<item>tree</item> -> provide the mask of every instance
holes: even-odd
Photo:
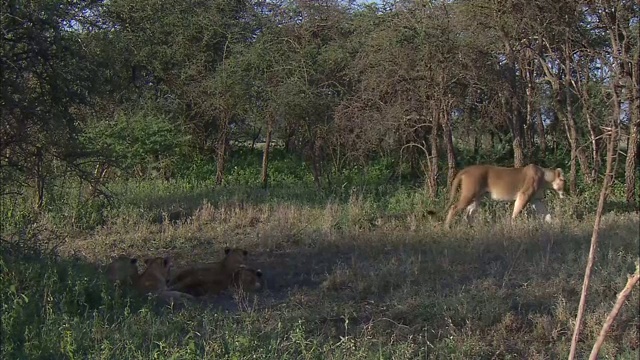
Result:
[[[95,24],[95,19],[88,15],[96,11],[99,1],[76,2],[60,1],[34,1],[30,2],[4,1],[0,12],[2,31],[2,43],[0,59],[1,106],[2,110],[0,132],[0,181],[7,186],[2,189],[15,190],[11,185],[31,185],[37,192],[35,208],[40,209],[44,206],[46,185],[52,172],[52,163],[57,162],[65,164],[83,179],[88,177],[76,163],[83,157],[77,139],[80,124],[85,120],[82,110],[90,104],[91,96],[96,90],[95,76],[103,73],[94,64],[95,58],[83,46],[83,32],[90,31]]]

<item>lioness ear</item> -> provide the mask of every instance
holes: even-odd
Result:
[[[168,266],[172,265],[170,257],[169,258],[168,256],[164,258],[164,267],[170,267]]]
[[[136,265],[138,261],[138,259],[137,258],[131,258],[130,261],[131,264]]]
[[[229,253],[231,249],[228,247],[224,249],[225,254],[229,254]]]
[[[243,255],[246,256],[248,255],[248,251],[247,250],[243,250]]]
[[[261,270],[259,269],[257,270],[256,271],[256,275],[258,278],[262,277],[263,274]]]

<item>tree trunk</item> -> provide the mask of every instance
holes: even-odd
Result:
[[[267,126],[267,130],[264,150],[263,151],[262,167],[261,174],[261,180],[262,186],[265,190],[267,188],[268,178],[268,162],[271,142],[272,136],[272,122],[273,121],[269,120]]]
[[[636,198],[638,190],[638,159],[639,135],[640,121],[636,120],[634,124],[630,124],[628,141],[627,154],[625,166],[625,188],[626,202],[631,206],[636,206],[638,203]],[[635,109],[640,111],[640,107]]]
[[[438,130],[439,126],[437,126],[438,122],[438,110],[433,108],[433,123],[430,143],[431,145],[430,154],[430,158],[426,159],[427,165],[425,170],[423,165],[423,171],[425,172],[426,184],[429,194],[432,199],[436,198],[438,194],[438,186],[437,181],[439,174],[439,165],[438,161],[439,157],[438,145],[439,141],[438,142],[439,135]]]
[[[315,137],[315,138],[309,146],[308,149],[310,157],[311,163],[312,172],[317,189],[320,190],[322,189],[322,152],[322,139],[318,137],[317,133],[314,135],[310,135],[310,138]]]
[[[220,130],[220,134],[218,139],[216,159],[216,175],[215,182],[217,186],[222,185],[224,177],[224,171],[226,159],[226,150],[228,139],[228,120],[226,116],[225,116]]]
[[[591,113],[586,109],[585,114],[589,130],[591,146],[592,154],[591,152],[592,161],[591,172],[589,176],[589,183],[595,183],[599,172],[600,166],[600,143],[599,136],[600,132],[596,128],[593,123]]]
[[[526,76],[527,85],[526,90],[526,113],[524,131],[525,129],[525,151],[531,158],[535,135],[534,126],[536,122],[534,119],[534,108],[535,86],[534,71],[535,61],[527,59],[526,64],[527,69],[524,73]]]
[[[625,166],[625,189],[626,200],[629,205],[639,206],[640,204],[636,199],[638,188],[638,160],[640,144],[639,136],[640,126],[640,67],[639,63],[640,59],[640,52],[636,51],[633,63],[629,65],[629,70],[631,77],[628,88],[628,93],[631,94],[631,120],[629,126],[629,134],[627,152],[627,156]],[[640,37],[640,30],[636,30],[639,32],[638,37]]]
[[[510,45],[508,40],[505,40],[504,43],[507,54],[509,85],[509,92],[508,97],[504,99],[510,103],[509,112],[509,126],[513,137],[513,141],[512,145],[514,153],[514,167],[524,167],[525,159],[523,148],[524,143],[523,141],[524,125],[520,108],[518,91],[515,55],[513,50]]]
[[[570,193],[575,194],[577,190],[577,163],[578,159],[577,150],[577,144],[578,138],[575,120],[573,114],[573,106],[571,101],[571,97],[569,83],[569,79],[565,78],[564,87],[564,103],[565,107],[564,112],[564,116],[560,116],[563,120],[565,130],[570,146],[570,170],[569,189]],[[569,74],[570,59],[565,59],[565,71]],[[561,96],[559,92],[557,96]],[[560,109],[561,104],[558,104]],[[569,76],[567,73],[565,76]]]
[[[252,143],[251,148],[253,151],[255,148],[255,146],[260,135],[262,128],[258,128],[258,129],[252,139]]]
[[[577,189],[577,162],[578,158],[577,153],[577,133],[573,119],[572,114],[567,113],[565,116],[565,128],[570,145],[570,174],[569,185],[570,193],[575,194]],[[569,101],[567,98],[567,111],[570,107]]]
[[[43,166],[44,158],[43,152],[41,148],[37,146],[36,150],[35,155],[36,164],[35,162],[35,174],[37,197],[35,206],[36,210],[41,210],[44,204],[44,199],[45,195],[44,191],[45,185],[45,178]]]
[[[442,103],[441,123],[443,130],[443,138],[444,138],[447,156],[448,169],[447,178],[447,186],[450,186],[453,181],[455,175],[456,169],[456,162],[455,149],[453,144],[452,133],[449,115],[449,101]]]
[[[479,157],[480,149],[480,144],[479,137],[477,133],[478,132],[474,132],[473,139],[473,151],[474,161],[478,162],[477,161]]]
[[[536,124],[537,136],[539,144],[539,153],[543,155],[546,154],[547,146],[545,130],[543,121],[542,116],[542,111],[543,110],[539,109],[536,116]]]

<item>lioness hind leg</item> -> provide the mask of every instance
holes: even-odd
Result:
[[[540,216],[545,222],[550,223],[552,222],[552,219],[547,207],[541,200],[535,200],[531,202],[531,204],[538,216]]]
[[[479,202],[480,201],[476,200],[466,207],[465,211],[464,218],[467,223],[472,224],[474,219],[474,215],[477,211],[479,204]]]
[[[470,197],[461,197],[456,203],[451,206],[446,218],[445,222],[445,226],[448,230],[450,227],[450,223],[460,210],[467,209],[467,217],[468,215],[468,209],[474,201],[474,198]]]

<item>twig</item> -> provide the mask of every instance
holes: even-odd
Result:
[[[618,314],[624,303],[634,287],[640,279],[640,260],[637,261],[635,274],[629,276],[626,284],[622,291],[619,293],[615,304],[608,316],[592,349],[589,359],[592,360],[596,360],[600,349],[611,326]]]

